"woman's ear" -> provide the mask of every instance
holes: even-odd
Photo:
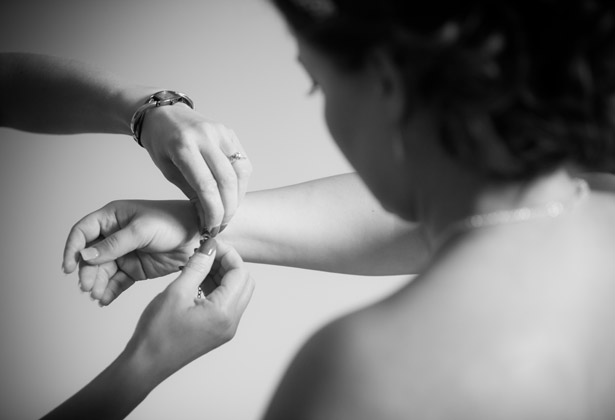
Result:
[[[368,65],[373,73],[374,79],[379,96],[383,106],[387,109],[393,121],[399,123],[405,119],[406,113],[406,92],[404,79],[401,71],[394,61],[389,50],[382,48],[377,48],[373,50],[368,58]]]

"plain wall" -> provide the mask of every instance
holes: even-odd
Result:
[[[273,7],[264,0],[231,0],[173,1],[151,0],[98,1],[76,0],[5,0],[0,3],[0,51],[25,51],[58,55],[91,62],[135,82],[179,90],[191,95],[201,113],[213,120],[222,122],[236,130],[255,167],[250,190],[269,188],[350,171],[349,167],[331,140],[322,119],[321,96],[306,97],[311,82],[296,61],[295,44]],[[0,409],[1,419],[28,419],[42,416],[87,383],[116,357],[131,335],[138,317],[148,302],[172,280],[173,276],[136,284],[109,307],[101,309],[77,288],[77,274],[63,275],[60,267],[64,241],[72,225],[81,217],[112,200],[124,198],[183,199],[181,192],[163,178],[144,151],[129,136],[97,135],[46,136],[0,128]],[[135,419],[259,419],[286,366],[302,343],[316,330],[332,319],[388,294],[403,283],[402,277],[360,277],[250,264],[258,286],[234,341],[190,364],[153,391],[128,418]]]

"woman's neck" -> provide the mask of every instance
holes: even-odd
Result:
[[[524,209],[536,215],[546,213],[550,204],[557,203],[567,204],[579,194],[578,186],[566,170],[561,169],[528,181],[518,182],[493,182],[458,168],[449,170],[448,174],[442,173],[437,177],[433,177],[419,192],[418,207],[418,217],[424,223],[430,243],[436,248],[461,225],[473,218],[482,223],[481,219],[491,215],[512,216],[515,210]],[[532,215],[526,219],[531,221]]]

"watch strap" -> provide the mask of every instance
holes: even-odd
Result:
[[[140,107],[136,110],[131,119],[130,123],[130,127],[133,137],[138,144],[143,147],[141,140],[141,132],[144,118],[148,110],[157,107],[171,105],[181,102],[194,109],[194,103],[190,97],[180,92],[169,90],[162,90],[150,95]]]

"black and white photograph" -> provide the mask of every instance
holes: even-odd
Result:
[[[378,420],[615,420],[615,3],[611,0],[378,0],[4,0],[0,9],[0,420],[57,419]]]

